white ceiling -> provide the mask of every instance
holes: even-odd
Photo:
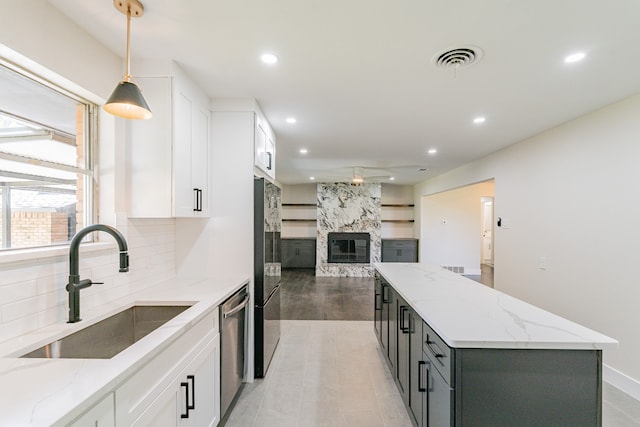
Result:
[[[144,0],[145,15],[132,21],[132,53],[133,57],[176,60],[211,97],[256,97],[278,138],[277,177],[281,183],[306,183],[312,175],[319,181],[351,176],[351,166],[373,167],[372,175],[395,175],[397,183],[415,183],[488,154],[595,109],[640,92],[640,0],[322,0]],[[124,56],[126,18],[113,7],[112,0],[50,0],[57,8],[120,56]],[[457,71],[436,69],[431,58],[442,49],[475,44],[485,52],[481,62]],[[563,57],[578,51],[586,52],[586,59],[576,64],[564,64]],[[280,60],[276,66],[265,66],[258,57],[265,52],[275,53]],[[486,116],[485,124],[473,124],[473,117]],[[292,126],[284,121],[287,116],[295,116],[298,122]],[[437,155],[427,155],[428,148],[437,148]],[[300,155],[298,149],[307,147],[309,154]],[[427,167],[427,172],[417,172],[418,167]]]

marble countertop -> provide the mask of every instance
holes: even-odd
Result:
[[[616,340],[549,312],[435,265],[411,263],[376,263],[375,268],[411,306],[417,313],[449,346],[457,348],[559,349],[604,349],[618,348]]]
[[[223,301],[248,282],[249,278],[237,277],[201,280],[169,280],[113,302],[82,312],[83,321],[73,324],[61,323],[49,326],[0,344],[0,426],[22,426],[65,425],[99,401],[111,390],[179,337],[194,324],[217,308]],[[112,358],[108,359],[22,359],[17,356],[97,322],[135,304],[190,305],[193,306]]]

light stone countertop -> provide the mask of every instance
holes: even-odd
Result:
[[[416,263],[376,263],[375,268],[381,275],[417,313],[450,347],[461,348],[542,349],[600,349],[615,349],[619,345],[616,340],[520,300],[435,265]]]
[[[0,426],[32,426],[65,425],[101,400],[107,393],[168,346],[202,318],[214,310],[233,293],[250,281],[246,277],[230,277],[201,280],[169,280],[113,302],[82,312],[83,321],[73,324],[61,323],[49,326],[0,344]],[[135,304],[150,305],[194,305],[111,359],[22,359],[16,357],[99,321]]]

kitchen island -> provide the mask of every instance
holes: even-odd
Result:
[[[411,419],[418,426],[602,426],[602,350],[617,347],[616,340],[434,265],[408,263],[378,264],[376,269],[375,312],[375,330]]]
[[[248,283],[248,278],[240,277],[200,280],[171,279],[120,299],[83,312],[83,321],[71,324],[59,323],[25,334],[18,338],[0,344],[0,376],[3,386],[0,392],[0,426],[133,425],[157,425],[153,418],[160,415],[165,423],[175,417],[177,423],[183,413],[189,417],[181,421],[192,425],[216,425],[219,420],[219,305],[236,291]],[[52,341],[68,335],[135,305],[152,306],[178,305],[190,307],[110,359],[33,358],[19,358],[24,354]]]

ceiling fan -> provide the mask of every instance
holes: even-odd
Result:
[[[337,182],[349,182],[355,185],[360,185],[366,182],[379,182],[388,180],[394,176],[390,171],[384,169],[356,166],[354,167],[348,167],[336,169],[330,173],[327,180],[333,180]]]
[[[411,165],[409,166],[399,166],[386,168],[382,168],[359,166],[347,167],[336,169],[329,174],[328,181],[333,180],[337,182],[349,182],[355,185],[360,185],[364,183],[378,183],[391,181],[395,180],[397,174],[408,170],[415,171],[423,171],[428,169],[418,165]]]

